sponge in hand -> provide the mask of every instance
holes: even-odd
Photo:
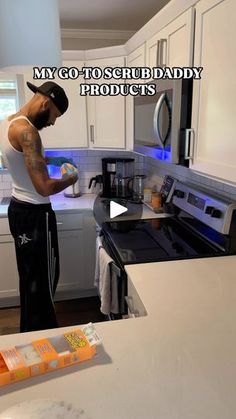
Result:
[[[60,169],[62,176],[67,175],[65,176],[73,174],[78,174],[78,169],[76,167],[69,163],[64,163],[61,167]]]

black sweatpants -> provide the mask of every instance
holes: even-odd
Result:
[[[57,229],[55,213],[52,209],[51,204],[31,204],[12,199],[8,209],[8,214],[10,230],[15,242],[16,256],[19,275],[20,300],[21,308],[20,331],[23,332],[58,327],[57,323],[53,299],[59,278],[59,259]]]

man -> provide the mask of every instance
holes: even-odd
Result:
[[[35,93],[31,100],[18,112],[2,122],[1,130],[1,149],[4,160],[12,177],[12,197],[8,211],[10,229],[15,242],[16,254],[20,283],[20,293],[21,313],[20,328],[21,332],[57,327],[56,317],[53,299],[59,277],[59,264],[57,230],[55,215],[50,203],[49,196],[58,193],[76,182],[78,174],[71,174],[60,179],[51,179],[48,172],[46,163],[53,164],[52,159],[45,159],[40,136],[38,130],[54,124],[57,118],[64,114],[68,107],[68,99],[63,89],[54,82],[45,82],[39,87],[27,82],[28,87]],[[59,158],[59,164],[66,163],[67,159]]]

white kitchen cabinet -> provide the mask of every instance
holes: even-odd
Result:
[[[43,129],[40,133],[44,147],[48,149],[63,148],[71,149],[72,148],[83,148],[88,147],[86,105],[86,100],[85,96],[80,96],[80,85],[83,81],[80,75],[79,79],[71,80],[72,79],[64,80],[57,77],[52,80],[59,84],[65,91],[69,100],[69,106],[65,114],[58,118],[54,126]],[[63,67],[75,67],[81,69],[84,65],[84,61],[73,60],[63,61]],[[34,73],[24,74],[25,83],[27,80],[36,85],[40,85],[44,82],[50,80],[33,80],[32,74]],[[32,92],[25,84],[25,98],[27,102],[32,96]]]
[[[12,237],[10,232],[7,218],[0,218],[0,263],[1,269],[0,292],[0,307],[13,305],[19,303],[19,281],[16,260],[14,241]]]
[[[59,231],[58,234],[59,247],[60,261],[60,277],[57,291],[74,291],[79,289],[79,288],[83,289],[85,285],[84,286],[85,273],[84,256],[83,237],[84,233],[83,230],[70,230],[66,231]]]
[[[145,66],[145,44],[142,44],[141,46],[132,52],[127,56],[127,66],[130,67],[141,67]]]
[[[231,182],[236,182],[236,149],[235,126],[236,104],[235,98],[236,86],[235,70],[236,66],[235,29],[236,5],[235,0],[201,0],[196,6],[195,52],[194,65],[203,67],[201,80],[194,80],[192,123],[195,135],[191,136],[193,147],[193,157],[190,161],[190,167],[194,170]]]
[[[59,247],[60,263],[60,275],[55,298],[56,300],[89,296],[97,294],[93,284],[94,280],[95,260],[95,242],[96,238],[94,218],[92,212],[88,211],[81,212],[69,211],[65,212],[60,212],[56,213],[57,221]]]
[[[160,46],[161,41],[162,43],[162,53],[164,53],[163,49],[164,43],[163,32],[164,34],[164,29],[163,29],[156,34],[146,42],[146,66],[151,68],[154,67],[158,66],[162,66],[160,54],[161,49]]]
[[[97,291],[94,286],[95,258],[95,245],[96,239],[95,222],[92,211],[86,210],[78,212],[76,209],[69,211],[64,211],[56,212],[57,221],[60,263],[60,276],[56,293],[55,300],[70,299],[97,295]],[[10,232],[7,218],[0,218],[0,263],[1,269],[0,292],[0,307],[14,306],[18,306],[20,302],[19,295],[19,281],[14,242]]]
[[[194,16],[194,12],[193,8],[190,8],[156,34],[146,42],[146,65],[149,67],[162,67],[166,66],[171,67],[178,66],[183,67],[192,65],[193,49]]]
[[[89,144],[91,148],[95,149],[99,148],[118,149],[125,149],[125,97],[120,94],[116,96],[87,96],[87,109]],[[109,67],[124,67],[124,57],[113,57],[109,58],[90,60],[86,62],[86,67],[98,67],[102,68]],[[115,83],[117,84],[126,82],[124,80],[106,79],[102,78],[98,80],[91,79],[87,82],[93,84],[95,83],[99,85],[106,83],[107,84]]]
[[[132,150],[133,148],[134,126],[134,97],[130,95],[129,94],[126,98],[126,134],[127,148]],[[145,43],[138,48],[132,52],[127,56],[126,63],[127,67],[144,67],[145,65]],[[146,81],[144,80],[130,80],[132,81],[127,80],[127,83],[143,83]]]

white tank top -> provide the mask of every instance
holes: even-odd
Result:
[[[11,144],[8,137],[8,131],[10,126],[12,122],[21,119],[25,119],[32,127],[33,125],[27,117],[23,116],[19,116],[11,120],[6,119],[0,123],[0,149],[2,153],[4,161],[11,175],[12,179],[12,196],[21,201],[36,204],[40,204],[49,203],[50,201],[48,197],[44,197],[37,193],[25,165],[23,152],[16,150]],[[42,146],[42,154],[44,157],[44,150]]]

